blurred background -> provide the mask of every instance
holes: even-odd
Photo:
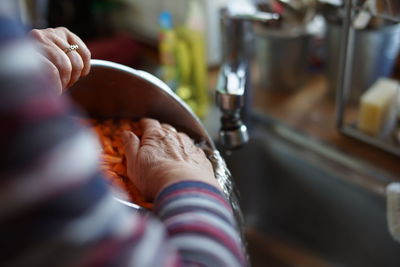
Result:
[[[329,87],[336,90],[340,39],[340,27],[344,19],[344,5],[342,0],[299,1],[237,0],[188,0],[53,0],[16,0],[13,5],[17,6],[15,11],[29,28],[38,28],[64,26],[70,29],[87,42],[92,51],[94,58],[107,59],[135,67],[146,68],[157,74],[157,66],[160,62],[159,50],[160,38],[163,28],[160,16],[165,11],[170,13],[171,28],[175,29],[184,26],[201,28],[204,35],[207,67],[218,67],[222,60],[221,35],[219,10],[229,2],[236,2],[240,5],[246,2],[252,2],[260,11],[269,11],[285,12],[284,19],[289,26],[274,26],[275,35],[271,37],[271,27],[257,26],[254,33],[258,70],[257,85],[273,89],[280,88],[294,89],[300,86],[304,81],[307,72],[329,71]],[[373,17],[362,26],[365,31],[374,31],[370,35],[394,35],[386,27],[393,23],[381,18]],[[397,48],[394,43],[392,50],[392,61],[383,66],[385,76],[396,75],[392,66],[397,60]],[[379,42],[380,40],[360,31],[357,41],[364,45],[371,41]],[[279,61],[285,62],[284,71],[277,66]],[[356,56],[356,61],[365,56],[361,50]],[[371,76],[364,86],[371,86],[373,78]],[[196,4],[195,11],[189,12],[194,1]],[[294,3],[281,6],[279,11],[279,2]],[[367,1],[358,0],[360,8]]]
[[[399,81],[400,77],[400,2],[395,0],[107,0],[20,0],[3,2],[1,8],[20,18],[27,28],[66,27],[82,38],[92,52],[92,58],[109,60],[152,73],[167,83],[193,110],[202,121],[222,151],[239,189],[245,218],[250,257],[254,266],[337,266],[400,266],[399,246],[388,233],[386,186],[400,178],[400,111]],[[234,106],[224,107],[224,99],[238,104]],[[236,145],[243,148],[231,152]]]
[[[220,10],[228,4],[245,5],[250,2],[260,11],[281,13],[282,20],[276,25],[264,25],[260,23],[252,25],[252,34],[244,36],[254,41],[246,43],[250,51],[246,57],[251,62],[252,86],[255,90],[292,91],[303,86],[318,74],[325,80],[318,83],[334,97],[339,82],[341,29],[345,18],[344,0],[303,0],[299,1],[259,0],[114,0],[13,0],[14,11],[29,28],[39,28],[65,26],[82,38],[88,45],[92,52],[93,58],[104,59],[146,70],[162,78],[183,98],[188,101],[201,117],[205,117],[206,109],[195,105],[208,105],[199,92],[205,89],[192,88],[196,78],[198,86],[207,87],[207,93],[215,88],[216,78],[208,78],[207,74],[213,75],[221,64],[225,49],[222,46]],[[368,17],[368,3],[384,1],[357,0],[358,10],[366,9],[361,13],[355,41],[354,66],[357,70],[352,80],[352,99],[355,100],[381,76],[399,76],[398,51],[399,43],[398,28],[392,21],[376,16]],[[198,71],[214,69],[201,77],[190,78],[194,69]],[[199,31],[201,36],[193,37]],[[213,100],[209,93],[208,98]]]

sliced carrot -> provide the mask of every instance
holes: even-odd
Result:
[[[117,156],[117,152],[115,151],[111,145],[112,144],[106,144],[108,145],[104,145],[104,152],[110,155],[113,155]]]
[[[104,136],[103,131],[101,127],[102,126],[96,125],[98,126],[95,126],[92,128],[96,133],[99,137],[100,138]]]
[[[123,145],[121,144],[120,143],[117,147],[117,150],[120,155],[125,155],[125,149]]]
[[[151,209],[153,205],[151,202],[146,201],[137,188],[127,177],[126,161],[125,156],[125,150],[121,138],[122,132],[127,130],[135,133],[140,138],[142,135],[142,130],[139,122],[135,122],[126,119],[114,120],[109,119],[109,120],[102,121],[92,120],[91,123],[93,124],[92,128],[98,136],[103,149],[103,153],[101,157],[100,167],[106,176],[110,181],[112,185],[121,188],[127,192],[133,202],[143,207]]]
[[[103,120],[103,125],[107,125],[111,126],[115,123],[114,122],[112,119],[108,119],[104,121]]]
[[[131,131],[132,129],[131,125],[131,121],[130,120],[122,119],[120,122],[120,128],[124,131]]]
[[[111,126],[106,125],[102,125],[102,129],[103,135],[108,136],[110,136],[112,134],[113,130]]]
[[[106,154],[104,154],[101,156],[101,160],[104,162],[115,164],[117,163],[121,163],[123,159],[120,157],[110,155]]]
[[[112,140],[108,137],[103,135],[103,136],[100,137],[100,140],[103,146],[107,145],[111,145],[112,144]]]
[[[134,129],[140,129],[141,127],[140,126],[140,122],[134,121],[129,122],[131,123],[131,127]]]
[[[105,170],[107,171],[104,171],[105,175],[111,178],[118,179],[119,179],[119,176],[114,172],[109,170]]]
[[[137,136],[140,138],[142,137],[142,133],[143,134],[141,129],[133,129],[132,132]]]
[[[118,163],[114,165],[112,170],[116,172],[119,175],[127,176],[127,171],[125,165],[122,164],[122,163]]]
[[[117,148],[120,142],[118,138],[115,138],[113,139],[111,144],[113,148]]]

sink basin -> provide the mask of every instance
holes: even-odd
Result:
[[[297,134],[281,125],[265,120],[258,120],[254,125],[250,142],[241,149],[225,157],[228,167],[231,171],[239,191],[241,204],[244,214],[247,233],[248,249],[252,266],[339,266],[366,267],[373,266],[400,267],[400,244],[393,241],[388,231],[386,219],[386,203],[384,193],[385,186],[391,179],[367,166],[307,137]]]

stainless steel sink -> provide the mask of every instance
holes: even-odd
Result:
[[[385,185],[392,180],[388,175],[377,170],[313,140],[296,133],[284,126],[268,120],[259,118],[254,125],[250,143],[225,158],[240,192],[241,203],[245,218],[250,259],[254,266],[340,266],[365,267],[373,266],[400,267],[400,245],[392,240],[387,228],[384,192]]]

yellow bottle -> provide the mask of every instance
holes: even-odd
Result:
[[[192,108],[197,115],[201,118],[204,118],[207,114],[209,102],[207,75],[206,50],[205,36],[204,31],[205,27],[205,23],[203,19],[204,15],[199,0],[189,0],[189,12],[185,24],[177,30],[178,44],[176,47],[176,56],[178,68],[179,86],[178,84],[177,94],[181,96]]]

